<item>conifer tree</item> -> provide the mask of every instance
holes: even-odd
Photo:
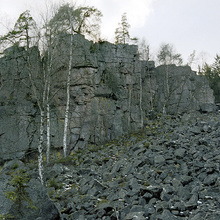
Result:
[[[127,20],[127,15],[128,14],[124,13],[121,18],[121,22],[118,25],[118,26],[115,31],[115,44],[125,44],[129,42],[130,38],[129,30],[130,26]]]
[[[22,218],[22,208],[24,200],[26,203],[27,201],[27,207],[37,209],[36,206],[33,205],[33,202],[29,195],[29,193],[25,190],[28,188],[27,183],[29,182],[30,178],[26,171],[22,169],[17,169],[11,174],[12,178],[9,180],[9,184],[14,188],[11,190],[9,190],[5,193],[7,198],[11,200],[13,203],[18,212],[19,216],[16,216],[16,218]],[[13,219],[15,218],[11,216],[12,220]]]

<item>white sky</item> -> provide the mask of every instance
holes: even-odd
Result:
[[[177,52],[182,54],[186,64],[189,55],[195,50],[200,63],[203,60],[211,64],[216,53],[220,54],[220,0],[77,0],[77,4],[85,4],[94,6],[100,10],[103,14],[101,33],[103,38],[109,41],[114,41],[114,33],[117,26],[121,19],[121,15],[125,12],[127,12],[128,21],[131,25],[130,32],[131,37],[145,38],[150,45],[151,49],[151,52],[155,54],[161,43],[170,43],[174,45]],[[27,9],[31,9],[31,14],[35,17],[41,13],[42,13],[46,2],[50,3],[61,2],[73,2],[70,0],[0,0],[0,34],[4,33],[5,29],[2,23],[8,27],[12,26],[20,14]]]

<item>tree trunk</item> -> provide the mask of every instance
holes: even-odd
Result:
[[[50,106],[48,102],[47,103],[47,149],[46,154],[47,164],[49,163],[50,159]]]
[[[128,128],[130,132],[131,126],[131,104],[132,90],[131,85],[129,85],[128,88],[129,97],[128,98]]]
[[[140,71],[140,80],[139,78],[140,82],[140,96],[139,100],[140,110],[141,118],[140,116],[141,124],[141,128],[143,128],[143,123],[144,125],[143,120],[143,116],[142,101],[142,92],[143,94],[142,89],[142,76]]]
[[[50,102],[49,97],[50,99],[50,94],[51,78],[50,80],[51,75],[51,71],[52,59],[50,55],[49,49],[48,51],[48,56],[47,71],[46,78],[45,82],[46,81],[45,85],[46,85],[45,89],[46,95],[46,103],[47,119],[47,141],[46,154],[47,164],[49,163],[50,159],[50,146],[51,142],[50,137],[50,106]]]
[[[44,122],[44,112],[45,111],[41,110],[40,115],[40,135],[38,149],[39,154],[38,159],[38,161],[39,175],[41,183],[44,184],[43,177],[43,145],[42,147],[43,143],[43,142],[44,124],[43,126]]]
[[[70,97],[70,80],[71,74],[72,60],[73,56],[72,58],[72,46],[73,36],[71,33],[70,46],[70,51],[69,66],[67,78],[67,98],[65,114],[64,128],[63,145],[64,157],[68,156],[67,155],[67,137],[68,129],[69,117],[69,113]]]
[[[166,65],[166,83],[167,97],[165,99],[162,112],[164,113],[162,114],[166,114],[166,106],[168,102],[170,97],[168,96],[170,96],[169,85],[169,78],[168,65]]]
[[[39,138],[38,149],[39,156],[38,157],[38,163],[39,177],[42,184],[44,184],[43,179],[43,142],[44,124],[44,106],[45,90],[44,88],[43,94],[43,98],[42,103],[37,93],[37,89],[34,82],[33,78],[31,65],[30,62],[30,57],[29,48],[27,49],[28,55],[27,59],[28,67],[28,72],[30,83],[31,83],[32,91],[37,101],[37,104],[40,111],[40,131],[39,129],[40,134]]]
[[[70,40],[70,48],[69,61],[69,65],[67,79],[67,83],[66,87],[67,91],[67,98],[65,114],[64,127],[63,145],[64,157],[68,156],[67,155],[67,135],[68,131],[69,115],[70,96],[70,88],[71,70],[72,66],[73,52],[73,19],[70,11],[68,9],[68,11],[70,26],[71,35]]]

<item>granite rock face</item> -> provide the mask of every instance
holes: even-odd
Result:
[[[159,112],[165,105],[165,109],[167,113],[178,114],[176,113],[192,112],[196,110],[199,110],[203,112],[212,112],[217,108],[214,104],[214,99],[213,94],[205,77],[206,76],[200,76],[196,75],[196,73],[192,71],[190,67],[186,66],[180,66],[178,67],[174,65],[169,65],[167,66],[160,66],[156,68],[154,77],[156,77],[157,97],[157,103],[156,105]]]
[[[36,149],[37,135],[38,112],[35,101],[31,94],[31,92],[29,88],[30,84],[28,78],[28,73],[27,68],[25,63],[25,59],[26,51],[22,48],[9,48],[6,52],[6,56],[0,59],[0,111],[0,163],[7,160],[18,158],[22,158],[29,149]],[[36,71],[41,68],[40,57],[39,52],[37,48],[32,48],[31,53],[31,61]],[[37,73],[35,76],[37,77]]]
[[[198,111],[210,112],[215,110],[214,98],[213,93],[204,77],[198,76],[188,67],[178,67],[174,65],[154,67],[154,61],[140,61],[136,45],[116,45],[105,42],[95,44],[86,40],[81,35],[75,35],[73,39],[73,61],[71,69],[70,104],[70,120],[68,132],[68,151],[81,149],[88,143],[102,143],[116,138],[131,131],[143,128],[146,116],[153,112],[165,112],[171,114]],[[35,97],[31,93],[27,67],[24,57],[26,51],[21,48],[9,48],[0,60],[0,162],[17,158],[23,158],[36,153],[40,119]],[[55,94],[51,102],[51,139],[53,148],[61,148],[62,144],[66,97],[66,91],[65,87],[68,69],[69,53],[69,35],[60,39],[54,71],[57,77],[53,83],[51,89]],[[43,64],[37,48],[32,48],[30,61],[34,70],[34,80],[41,87],[42,69]]]

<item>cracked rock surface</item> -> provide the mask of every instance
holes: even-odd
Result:
[[[61,219],[98,219],[117,220],[148,219],[152,220],[189,219],[195,220],[199,219],[220,220],[220,126],[220,121],[218,113],[208,114],[193,113],[180,116],[171,116],[165,115],[146,120],[145,129],[128,135],[104,145],[89,145],[84,151],[73,152],[67,159],[53,160],[45,169],[45,180],[47,192],[59,211]],[[37,167],[28,169],[33,178],[37,176]],[[30,167],[30,163],[25,165]]]

